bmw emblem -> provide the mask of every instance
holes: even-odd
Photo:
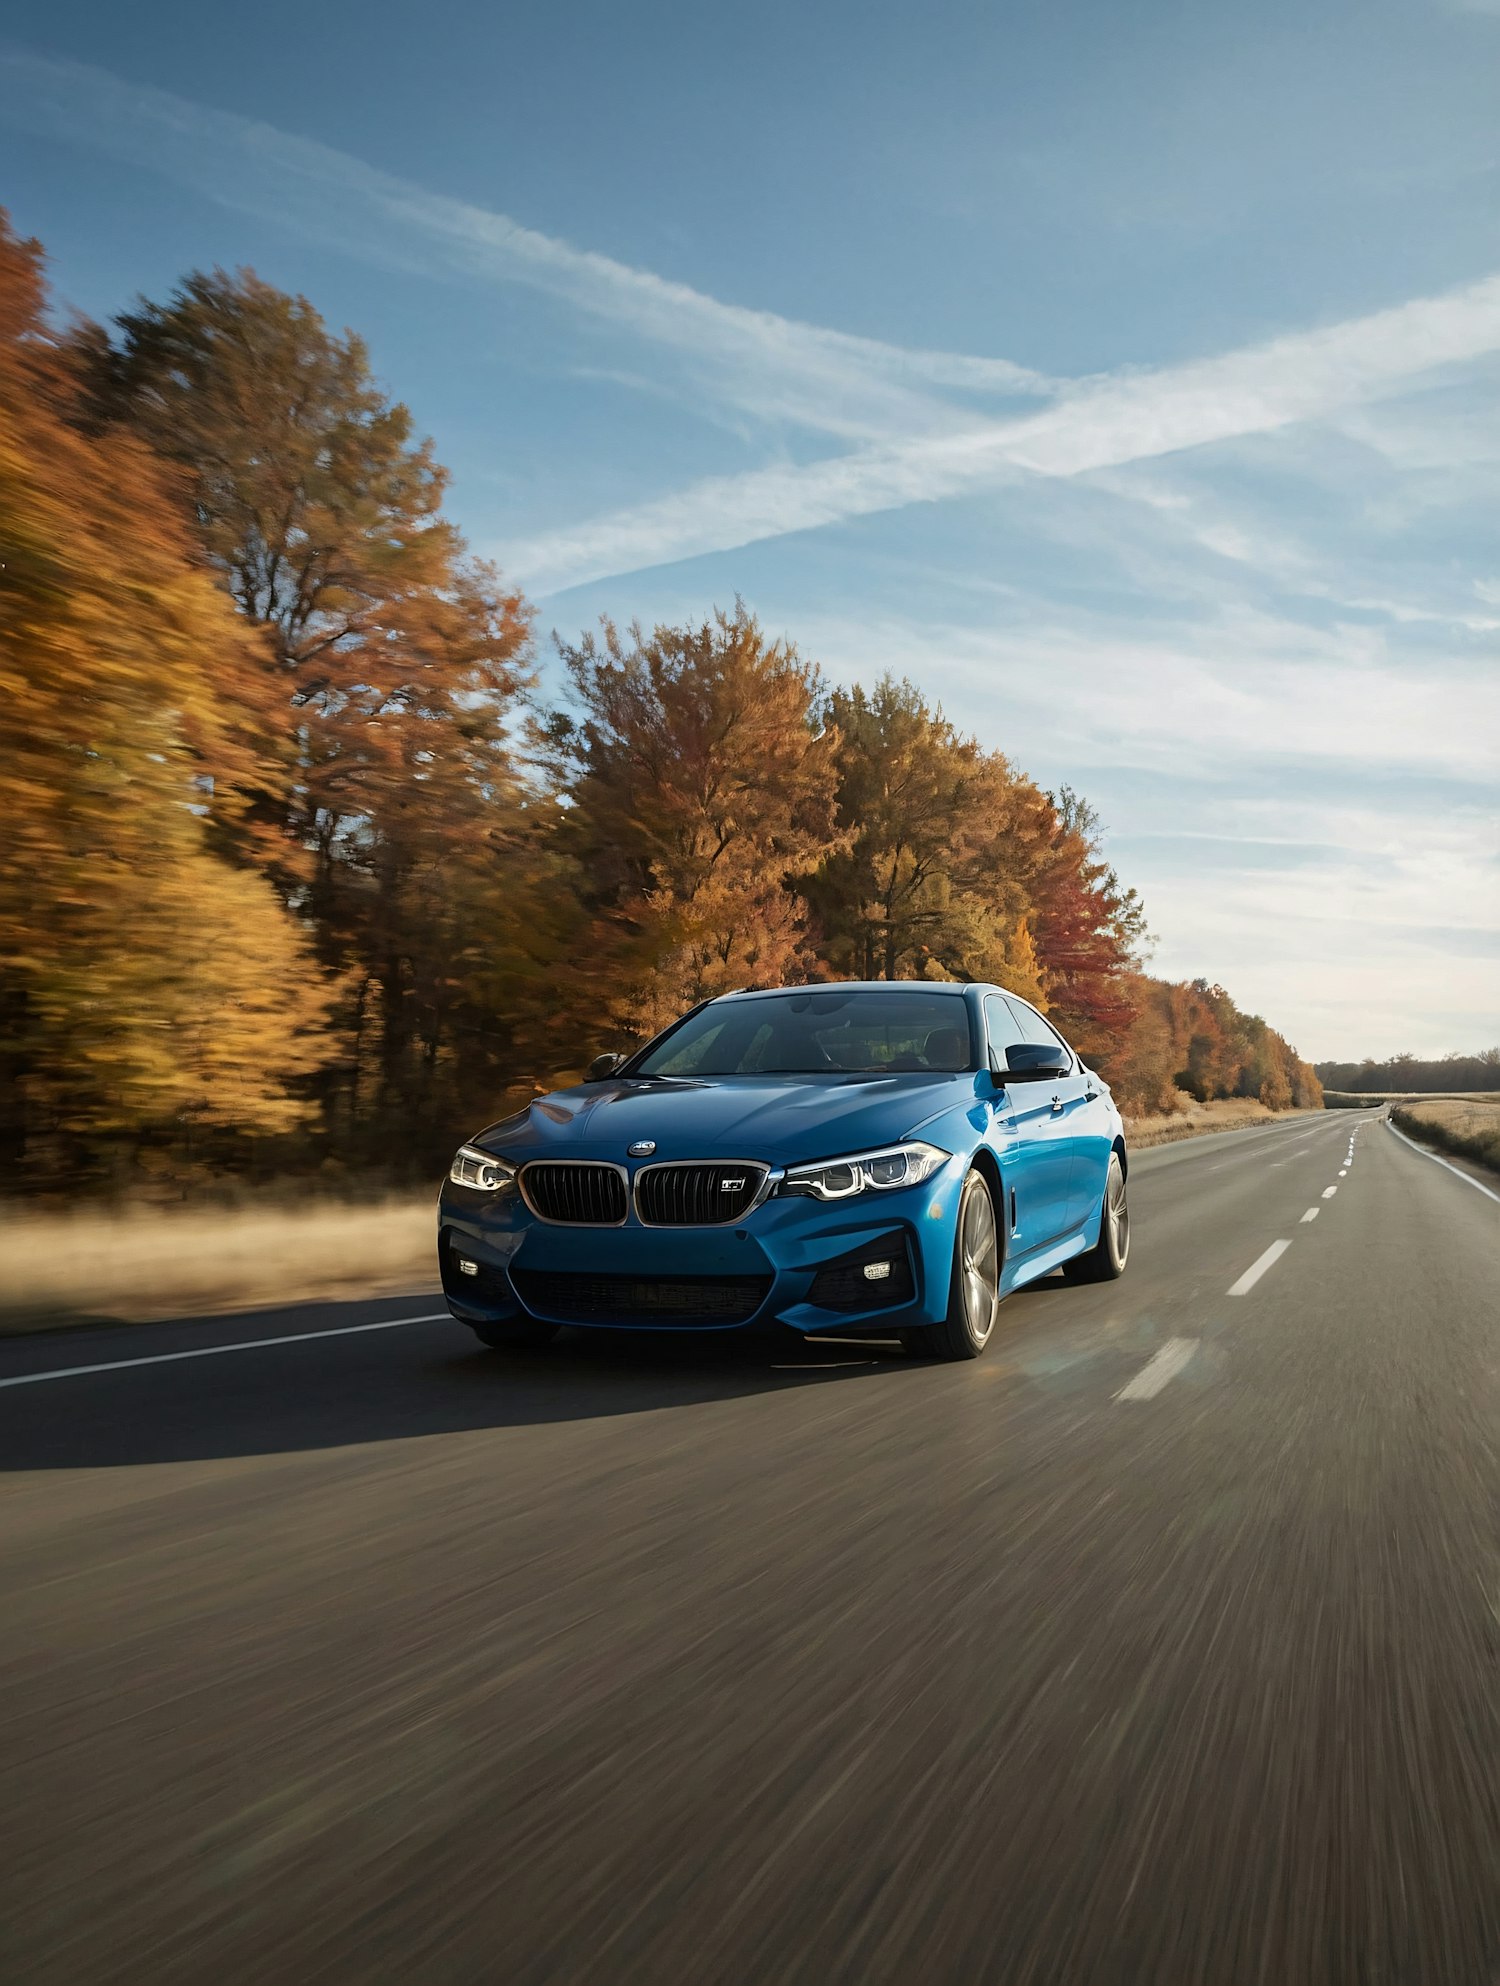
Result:
[[[627,1156],[634,1158],[648,1158],[657,1150],[656,1141],[649,1139],[632,1142],[627,1149]]]

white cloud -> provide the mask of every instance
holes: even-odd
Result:
[[[1208,617],[1187,630],[1121,633],[1102,620],[1035,601],[1004,628],[850,623],[837,617],[798,617],[805,648],[838,680],[870,680],[885,667],[940,688],[948,714],[1044,781],[1073,780],[1097,800],[1123,842],[1125,878],[1141,889],[1158,946],[1150,968],[1167,976],[1216,978],[1313,1056],[1395,1052],[1440,1053],[1491,1039],[1500,1003],[1500,895],[1500,812],[1494,803],[1500,681],[1475,681],[1468,659],[1433,657],[1418,671],[1374,629],[1321,629],[1241,610]]]
[[[504,214],[430,192],[323,144],[114,77],[99,69],[0,46],[0,113],[18,127],[87,146],[160,172],[223,204],[277,221],[368,259],[411,269],[452,273],[529,287],[676,354],[712,381],[718,394],[756,414],[849,439],[944,430],[963,417],[942,395],[946,388],[1022,398],[1048,394],[1053,382],[1007,360],[899,347],[720,301],[690,287],[527,228]]]
[[[885,669],[927,682],[941,657],[944,702],[950,715],[1030,766],[1045,767],[1062,751],[1066,765],[1129,767],[1166,776],[1189,770],[1242,782],[1252,768],[1416,775],[1479,783],[1493,781],[1500,745],[1500,677],[1477,678],[1467,660],[1431,657],[1420,671],[1390,655],[1381,630],[1369,627],[1319,627],[1235,608],[1171,632],[1117,628],[1089,616],[1042,610],[997,629],[883,622],[878,637],[837,617],[801,616],[802,645],[837,679],[868,681]],[[1060,703],[1067,711],[1065,738],[1057,730]]]
[[[1381,572],[1381,591],[1369,589],[1367,574],[1357,560],[1354,571],[1339,573],[1326,548],[1314,548],[1295,541],[1284,530],[1268,528],[1259,517],[1246,522],[1199,476],[1187,490],[1132,468],[1096,473],[1092,485],[1140,505],[1159,531],[1242,568],[1253,581],[1269,582],[1283,592],[1357,613],[1378,614],[1400,625],[1458,629],[1477,636],[1500,632],[1500,617],[1475,611],[1471,595],[1500,607],[1500,589],[1450,576],[1428,596],[1391,589],[1388,573]],[[1176,586],[1184,590],[1222,593],[1221,568],[1213,567],[1189,585],[1184,574],[1177,575]],[[1341,507],[1345,516],[1358,511],[1359,491],[1346,490]]]
[[[779,464],[738,476],[708,479],[669,496],[503,548],[506,567],[540,592],[917,502],[946,499],[1026,472],[1062,478],[1165,455],[1326,416],[1441,367],[1500,350],[1500,277],[1490,277],[1458,290],[1185,365],[1081,382],[1040,413],[862,449],[807,465]]]
[[[714,404],[857,444],[848,453],[807,463],[780,461],[745,474],[709,478],[668,495],[499,548],[506,568],[539,593],[990,485],[1027,473],[1063,477],[1138,462],[1351,409],[1433,368],[1500,349],[1500,279],[1186,365],[1070,383],[1054,381],[1002,359],[908,349],[742,307],[527,228],[503,214],[428,192],[333,148],[80,65],[0,46],[0,106],[10,122],[158,170],[224,204],[274,219],[377,262],[528,286],[678,357],[680,379],[692,379]],[[976,392],[1053,401],[1032,416],[978,419],[948,394]],[[1224,526],[1215,549],[1230,558],[1255,555]],[[1374,445],[1412,447],[1409,439],[1370,432]]]

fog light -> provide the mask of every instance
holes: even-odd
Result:
[[[457,1264],[460,1272],[467,1276],[478,1276],[478,1264],[472,1260],[460,1257]]]
[[[871,1281],[880,1281],[888,1279],[892,1272],[892,1264],[889,1260],[866,1263],[863,1268],[864,1279]]]

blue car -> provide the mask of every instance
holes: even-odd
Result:
[[[1061,1267],[1082,1280],[1112,1279],[1124,1270],[1129,1245],[1124,1128],[1108,1089],[1036,1009],[994,985],[861,981],[733,993],[702,1003],[628,1059],[601,1055],[580,1085],[543,1096],[458,1151],[439,1199],[439,1257],[448,1308],[491,1346],[546,1342],[561,1328],[735,1331],[777,1322],[807,1336],[897,1334],[910,1352],[937,1359],[973,1359],[991,1342],[1000,1301],[1014,1288]]]

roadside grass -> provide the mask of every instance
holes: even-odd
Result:
[[[1409,1135],[1454,1154],[1500,1171],[1500,1093],[1481,1093],[1472,1095],[1409,1100],[1398,1105],[1391,1112],[1392,1120]]]
[[[393,1293],[437,1285],[435,1199],[431,1193],[349,1205],[321,1201],[305,1209],[280,1207],[118,1211],[104,1209],[59,1215],[29,1215],[13,1208],[0,1213],[0,1333],[71,1324],[145,1321],[314,1299]]]
[[[1184,1110],[1170,1117],[1125,1118],[1126,1146],[1138,1150],[1197,1136],[1322,1113],[1308,1110],[1274,1111],[1254,1099],[1225,1098],[1206,1103],[1193,1102]]]

